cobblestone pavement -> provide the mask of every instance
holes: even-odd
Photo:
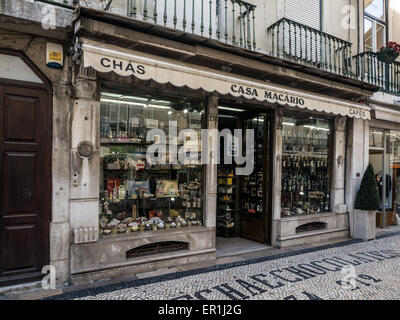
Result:
[[[262,299],[266,300],[283,299],[345,299],[373,300],[378,299],[400,299],[400,233],[365,243],[355,241],[333,247],[328,246],[316,251],[296,253],[283,257],[272,257],[220,266],[213,268],[187,272],[150,279],[132,281],[128,283],[70,293],[54,298],[59,299],[85,299],[89,300],[118,299],[153,299],[157,300],[164,299]]]

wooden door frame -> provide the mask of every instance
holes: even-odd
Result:
[[[266,233],[265,237],[267,245],[272,245],[273,221],[273,204],[272,206],[273,198],[273,179],[274,175],[273,170],[274,159],[273,159],[275,144],[276,127],[275,118],[275,114],[276,110],[269,110],[266,112],[265,131],[265,137],[270,140],[265,142],[265,154],[264,173],[264,180],[265,178],[264,187],[269,190],[267,199],[264,192],[265,201],[264,199],[265,216],[265,221],[266,225],[265,227]],[[269,155],[268,157],[267,151],[268,149]],[[265,206],[266,202],[268,206]]]
[[[264,225],[264,244],[271,245],[272,241],[272,224],[273,220],[272,205],[272,192],[273,186],[272,184],[273,170],[272,166],[273,162],[273,154],[275,130],[275,119],[274,121],[275,110],[269,109],[264,110],[260,109],[256,111],[251,111],[251,115],[241,121],[245,121],[253,117],[261,114],[265,116],[264,125],[264,141],[263,139],[264,147],[263,178],[263,185],[264,189],[263,196],[263,213],[264,217],[263,221]],[[241,180],[239,189],[242,190],[243,184],[242,178]],[[249,239],[253,242],[257,240]],[[267,151],[269,151],[269,157],[268,155]]]
[[[46,198],[44,206],[43,218],[46,222],[47,240],[44,244],[43,253],[43,258],[46,263],[50,264],[50,224],[52,220],[52,157],[53,135],[53,91],[51,82],[40,70],[23,52],[11,49],[0,48],[0,53],[2,54],[20,57],[39,78],[44,83],[37,83],[1,78],[0,79],[0,86],[31,89],[41,91],[47,97],[44,102],[47,106],[46,122],[48,127],[48,135],[45,144],[46,153],[45,166],[48,170],[46,173],[46,178],[44,191],[46,194]],[[11,284],[18,282],[18,283],[35,280],[28,274],[24,277],[22,274],[17,281],[9,280],[5,279],[4,281],[0,282],[0,286]]]

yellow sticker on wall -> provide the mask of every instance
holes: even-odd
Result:
[[[46,65],[51,68],[58,68],[58,69],[63,67],[63,46],[59,44],[55,43],[49,42],[47,43],[46,52]]]

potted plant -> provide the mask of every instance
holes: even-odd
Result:
[[[366,241],[375,239],[376,235],[376,212],[380,206],[380,199],[378,190],[378,186],[376,182],[373,166],[370,163],[365,172],[358,192],[356,198],[354,214],[354,237]]]
[[[384,62],[388,64],[390,64],[394,63],[399,56],[400,54],[400,44],[399,44],[395,42],[388,42],[385,47],[384,45],[377,54],[378,60]]]

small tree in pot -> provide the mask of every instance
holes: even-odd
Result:
[[[358,192],[356,198],[354,214],[354,237],[367,241],[368,240],[375,239],[376,235],[376,210],[378,210],[380,206],[380,200],[377,183],[375,177],[373,167],[370,163],[365,172]]]

